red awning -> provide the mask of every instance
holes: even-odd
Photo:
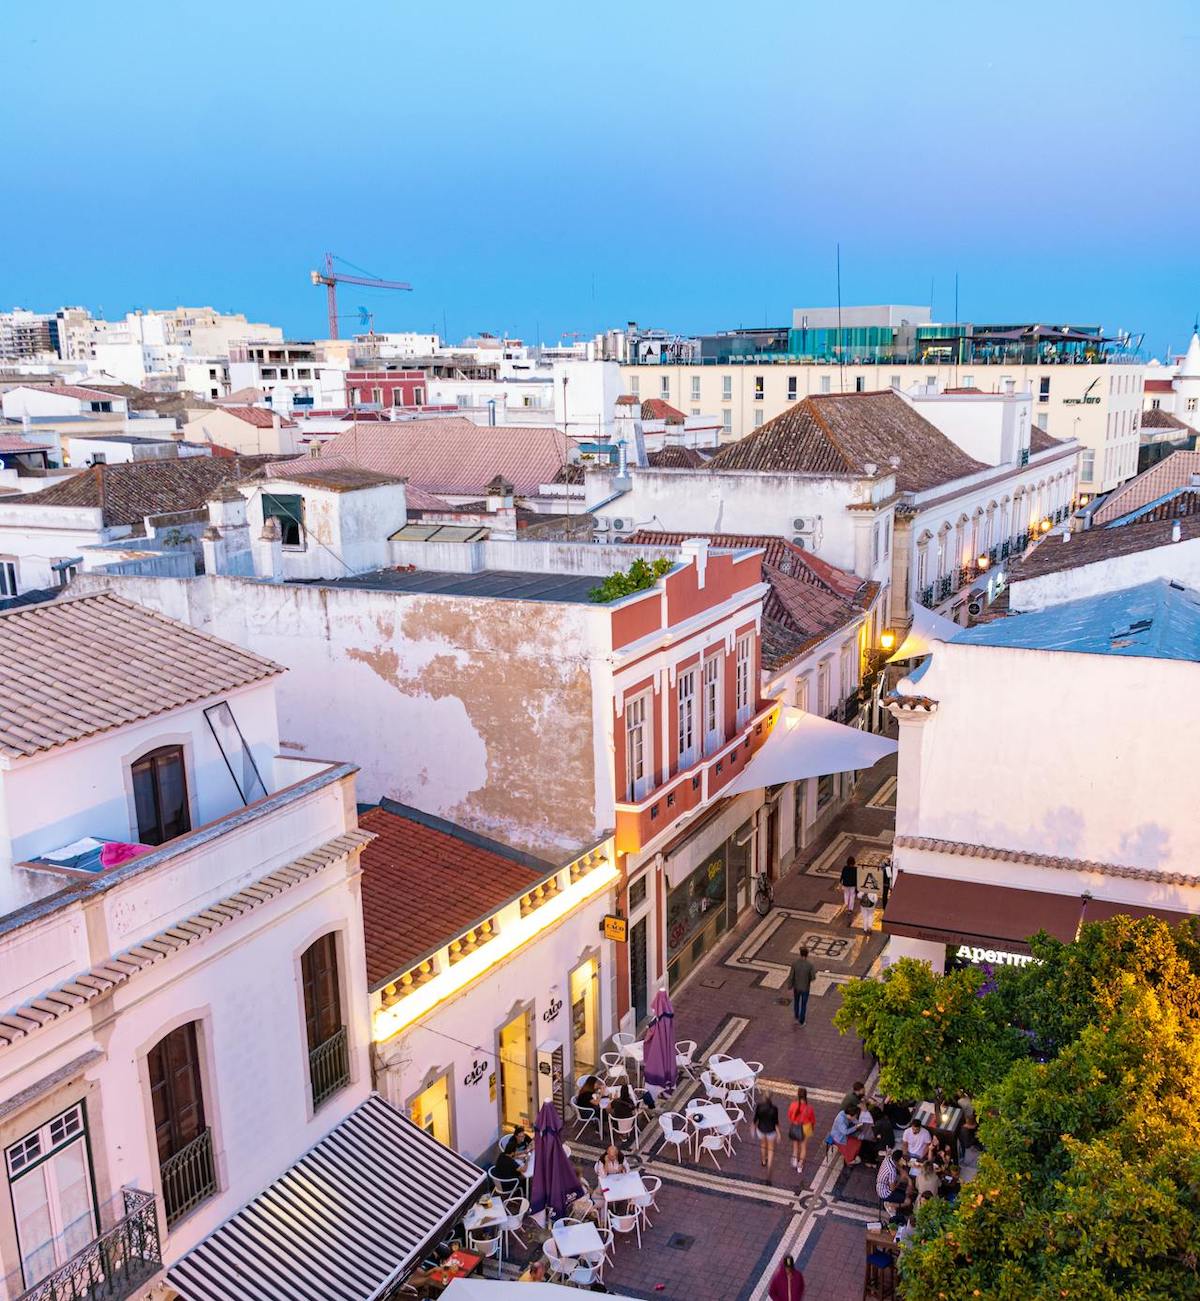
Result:
[[[1078,896],[1048,894],[1036,891],[900,872],[890,893],[882,929],[892,934],[948,944],[1000,949],[1029,954],[1028,937],[1043,929],[1065,942],[1076,937],[1082,903]]]
[[[1156,905],[1148,906],[1126,904],[1096,899],[1092,899],[1087,903],[1082,920],[1086,922],[1098,922],[1107,920],[1118,915],[1127,915],[1133,918],[1155,917],[1173,926],[1190,919],[1196,919],[1200,914],[1162,907]]]

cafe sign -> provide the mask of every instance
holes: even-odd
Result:
[[[627,919],[616,915],[604,915],[602,923],[602,932],[605,939],[622,943],[627,941]]]
[[[956,956],[975,964],[1026,966],[1036,961],[1031,955],[964,944],[958,947]]]

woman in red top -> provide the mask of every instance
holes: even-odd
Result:
[[[795,1100],[791,1102],[788,1109],[789,1135],[792,1145],[792,1164],[794,1169],[798,1171],[802,1168],[807,1152],[807,1143],[814,1130],[815,1124],[815,1111],[808,1101],[806,1088],[798,1088]]]

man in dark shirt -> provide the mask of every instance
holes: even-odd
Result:
[[[848,923],[853,926],[853,917],[857,901],[858,885],[858,877],[856,861],[854,855],[849,855],[841,871],[840,882],[843,892],[843,897]]]
[[[793,994],[793,1008],[796,1022],[801,1025],[805,1024],[807,1008],[812,982],[815,975],[815,969],[809,960],[807,947],[801,947],[797,959],[791,966],[790,984]]]

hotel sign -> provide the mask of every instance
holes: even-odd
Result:
[[[605,939],[623,943],[627,941],[627,930],[628,924],[626,918],[614,915],[605,915],[602,924],[602,931]]]
[[[1062,399],[1062,405],[1100,404],[1101,398],[1097,396],[1085,396],[1077,398],[1066,398]]]

